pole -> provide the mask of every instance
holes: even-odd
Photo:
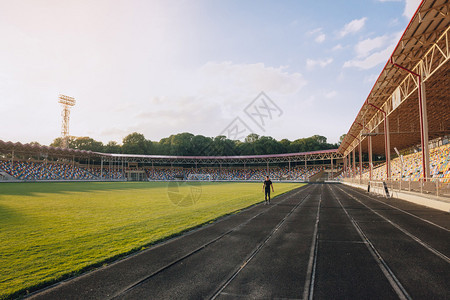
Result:
[[[334,179],[333,172],[334,167],[333,164],[333,158],[331,158],[331,179]]]
[[[387,115],[385,111],[374,105],[368,102],[364,102],[367,104],[375,108],[384,114],[384,124],[385,148],[386,166],[386,170],[387,180],[390,180],[391,176],[390,165],[390,139],[388,121]]]
[[[418,88],[419,110],[420,124],[421,136],[422,158],[422,165],[424,181],[428,178],[430,173],[429,170],[429,158],[428,135],[428,127],[427,114],[426,99],[425,86],[422,79],[422,76],[408,69],[393,62],[392,56],[390,62],[395,66],[403,70],[404,70],[412,75],[417,77],[418,81]]]
[[[387,180],[389,181],[391,178],[391,166],[390,141],[389,124],[389,120],[386,115],[385,120],[385,130],[386,148],[387,152],[386,153],[386,159],[387,167],[386,165],[387,175]]]
[[[356,177],[356,163],[355,152],[355,148],[353,148],[352,153],[352,176],[353,178]]]
[[[344,171],[344,177],[347,177],[347,156],[348,155],[344,156],[344,168],[343,173]]]
[[[373,157],[372,150],[372,136],[370,136],[369,135],[368,140],[369,146],[368,144],[369,152],[369,179],[371,182],[372,178],[373,163],[372,159],[373,161],[372,155]]]
[[[360,136],[359,145],[359,167],[360,183],[361,185],[362,179],[362,151],[361,138]]]
[[[101,157],[101,176],[100,176],[102,180],[103,178],[103,157]]]
[[[289,179],[291,179],[291,163],[289,159],[289,170],[288,175],[289,173]]]
[[[123,157],[121,161],[122,163],[122,180],[126,179],[125,178],[124,162],[124,158]]]

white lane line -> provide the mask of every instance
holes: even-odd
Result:
[[[254,219],[272,209],[280,204],[285,202],[295,196],[307,190],[311,190],[307,188],[299,190],[293,193],[280,202],[266,208],[257,214],[238,225],[234,227],[222,234],[181,257],[176,259],[150,274],[129,285],[121,290],[108,299],[116,299],[146,282],[151,278],[159,274],[189,257],[197,253],[221,239],[225,236],[241,228],[252,221]]]
[[[318,238],[318,228],[320,213],[320,208],[322,197],[320,194],[317,211],[316,218],[315,226],[313,235],[313,239],[311,243],[310,253],[307,270],[306,279],[304,287],[303,298],[304,300],[313,298],[314,283],[315,279],[316,267],[317,260]]]
[[[365,194],[355,190],[353,191],[364,196],[369,199],[372,200],[379,202],[390,207],[398,210],[404,213],[414,217],[432,225],[448,232],[450,232],[450,230],[446,228],[432,222],[426,219],[424,219],[416,215],[404,210],[389,204],[379,200],[372,198]]]
[[[234,279],[248,264],[260,251],[267,243],[270,239],[279,229],[283,225],[287,219],[296,209],[304,204],[311,195],[312,194],[307,194],[298,204],[294,206],[290,212],[281,220],[269,234],[264,241],[259,244],[252,252],[250,255],[242,264],[232,275],[214,294],[210,299],[213,300],[217,298]]]
[[[332,189],[330,188],[331,192],[347,216],[365,244],[367,248],[383,273],[396,293],[399,297],[399,298],[403,300],[407,300],[412,299],[406,290],[402,285],[398,279],[371,242],[359,226],[357,222],[351,217],[338,198]]]
[[[352,195],[348,193],[340,188],[338,189],[342,191],[342,192],[346,194],[356,201],[360,203],[377,215],[388,222],[393,226],[398,229],[405,234],[424,247],[428,250],[442,259],[448,263],[450,263],[450,258],[446,256],[446,255],[435,249],[431,246],[427,244],[411,233],[397,224],[392,221],[379,213],[368,206]]]

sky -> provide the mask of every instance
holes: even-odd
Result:
[[[249,133],[293,140],[319,134],[333,144],[348,130],[419,4],[421,0],[322,0],[318,1],[296,0],[271,1],[257,0],[86,0],[69,1],[48,0],[0,0],[0,140],[26,143],[33,141],[48,145],[61,134],[61,107],[57,100],[60,93],[77,99],[70,115],[70,135],[91,137],[102,142],[115,141],[120,143],[127,134],[137,132],[144,134],[147,139],[157,141],[172,134],[187,132],[213,137],[223,135],[233,139],[241,139]]]

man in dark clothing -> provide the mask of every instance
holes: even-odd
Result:
[[[265,204],[270,204],[270,190],[271,188],[273,193],[274,191],[274,190],[272,182],[269,178],[269,176],[267,176],[266,179],[263,184],[263,191],[265,191]]]

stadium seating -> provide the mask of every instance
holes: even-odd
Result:
[[[256,180],[258,181],[263,180],[267,174],[267,170],[264,168],[221,168],[223,169],[215,168],[200,168],[196,169],[180,168],[151,168],[145,170],[149,180],[174,180],[180,178],[187,178],[192,174],[209,174],[212,180],[222,180],[239,181],[248,180],[252,181]],[[297,167],[291,168],[290,175],[288,167],[269,168],[269,176],[274,180],[283,179],[287,179],[301,181],[306,180],[313,175],[318,173],[324,168],[320,167]]]
[[[0,170],[20,180],[28,181],[57,180],[124,180],[124,172],[120,169],[110,169],[106,167],[102,169],[97,166],[87,168],[68,163],[33,162],[31,161],[4,161],[0,160]],[[161,181],[172,180],[183,178],[186,179],[192,174],[209,174],[212,180],[247,181],[262,181],[267,174],[266,168],[200,168],[196,169],[192,168],[147,168],[139,170],[145,171],[148,179]],[[269,174],[272,180],[286,179],[299,181],[303,181],[316,174],[321,171],[324,167],[301,167],[297,166],[292,168],[290,172],[288,167],[271,167]]]
[[[15,161],[12,163],[9,161],[0,161],[0,169],[1,169],[10,175],[20,180],[89,180],[98,179],[98,177],[94,175],[87,170],[71,164],[48,163],[40,162],[31,162],[27,161],[23,162],[19,161]]]
[[[443,182],[450,182],[450,143],[436,148],[430,149],[430,176],[432,180],[439,180]],[[423,178],[422,165],[422,152],[419,152],[403,156],[403,180],[410,181],[418,181]],[[400,180],[402,172],[402,164],[400,158],[391,159],[391,170],[392,174],[391,176],[393,180]],[[385,164],[383,164],[373,170],[372,175],[372,180],[384,180],[386,177],[386,168]],[[369,173],[367,172],[363,174],[363,178],[369,178]]]
[[[28,181],[41,180],[124,180],[124,173],[121,169],[104,167],[103,172],[99,166],[92,166],[88,168],[70,163],[26,161],[8,161],[0,160],[0,170],[20,180]],[[180,168],[159,167],[153,168],[139,169],[144,171],[149,180],[173,180],[183,178],[187,179],[192,174],[209,174],[211,180],[250,181],[261,181],[266,175],[266,168],[262,167],[242,168]],[[430,177],[434,180],[439,180],[443,182],[450,182],[450,144],[430,149]],[[286,179],[304,181],[321,171],[324,167],[313,167],[295,166],[289,171],[288,167],[271,167],[269,175],[273,180]],[[423,177],[421,159],[421,152],[403,156],[403,180],[418,181]],[[399,157],[391,160],[392,180],[400,180],[402,163]],[[372,180],[383,180],[387,177],[385,164],[380,164],[372,170]],[[369,179],[368,165],[363,163],[363,178]],[[358,173],[359,165],[356,166]]]

